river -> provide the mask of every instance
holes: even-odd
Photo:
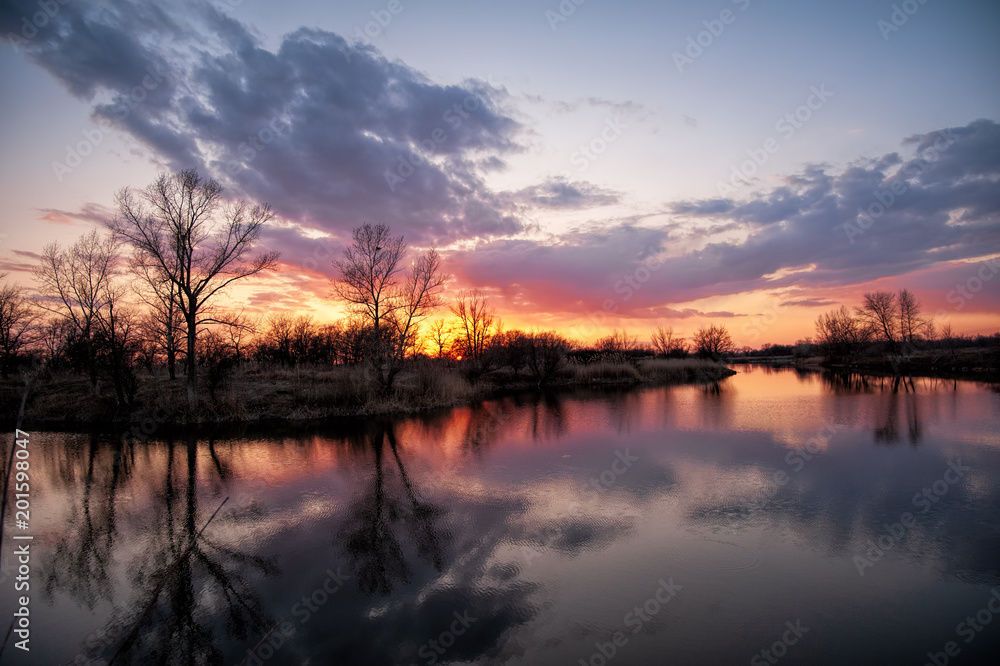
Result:
[[[583,390],[509,397],[421,416],[262,431],[253,427],[179,438],[154,431],[148,440],[123,447],[118,435],[31,432],[30,653],[5,645],[4,662],[42,664],[95,663],[110,659],[134,626],[134,639],[118,663],[301,664],[869,664],[980,663],[1000,647],[1000,448],[1000,394],[995,387],[966,381],[839,376],[739,365],[737,374],[715,385]],[[17,562],[9,519],[0,574],[0,624],[14,612]],[[229,498],[199,538],[194,537],[225,498]]]

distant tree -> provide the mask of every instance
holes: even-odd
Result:
[[[391,389],[408,351],[412,350],[419,322],[441,305],[440,291],[449,276],[442,273],[440,256],[432,249],[417,257],[405,272],[402,264],[407,248],[402,236],[392,236],[388,226],[366,224],[353,230],[353,244],[344,250],[344,256],[334,263],[340,274],[334,283],[334,290],[339,299],[347,303],[352,314],[361,317],[372,330],[368,357],[374,363],[381,392],[386,393]]]
[[[437,319],[429,326],[429,336],[432,351],[436,358],[440,359],[445,357],[452,342],[452,332],[443,319]]]
[[[639,350],[641,347],[638,341],[638,336],[628,334],[625,330],[619,331],[616,329],[610,334],[597,340],[595,346],[598,351],[611,354],[625,354]]]
[[[57,315],[70,324],[72,331],[72,347],[78,351],[82,368],[89,376],[92,387],[97,388],[98,372],[94,342],[99,312],[106,307],[108,295],[114,293],[109,289],[119,259],[120,241],[115,235],[101,236],[95,229],[79,238],[75,244],[63,250],[56,241],[43,248],[40,264],[33,270],[42,296],[34,302],[41,308]]]
[[[303,314],[295,317],[292,327],[291,350],[293,359],[298,363],[305,363],[310,361],[314,358],[316,328],[312,316]]]
[[[939,340],[943,342],[946,350],[948,351],[951,358],[954,359],[955,355],[955,336],[952,325],[949,321],[943,325],[939,334]]]
[[[899,323],[900,341],[908,343],[912,343],[915,339],[933,337],[934,324],[931,319],[923,316],[921,305],[912,292],[904,288],[899,290],[897,298],[899,313]]]
[[[500,330],[500,322],[496,315],[496,309],[489,304],[488,297],[479,290],[461,292],[455,304],[451,306],[451,311],[457,320],[456,343],[462,358],[475,361],[483,359],[490,347],[490,343]]]
[[[176,376],[177,355],[184,353],[186,333],[184,316],[181,310],[177,282],[165,275],[156,259],[148,253],[136,252],[130,262],[132,270],[139,279],[135,289],[140,298],[149,308],[142,326],[145,336],[163,352],[170,380],[174,380]]]
[[[41,325],[39,335],[40,345],[48,362],[48,367],[52,369],[59,368],[66,359],[66,353],[71,343],[73,334],[72,324],[62,317],[55,317]]]
[[[270,359],[283,365],[294,365],[294,360],[292,348],[294,335],[295,318],[292,314],[285,312],[276,312],[268,316],[263,329],[262,342],[268,347]]]
[[[138,191],[127,187],[117,192],[118,215],[108,226],[132,246],[139,262],[152,267],[151,274],[156,281],[172,284],[176,291],[177,302],[184,317],[187,342],[187,394],[189,406],[197,403],[197,334],[200,326],[214,322],[207,309],[215,297],[235,282],[276,268],[279,252],[265,252],[253,257],[249,256],[264,227],[275,216],[268,204],[251,205],[242,200],[223,205],[221,197],[223,188],[216,180],[203,180],[193,168],[176,173],[160,175],[150,186]],[[215,214],[222,208],[222,220],[218,221]]]
[[[870,343],[874,336],[874,331],[870,324],[853,316],[846,306],[842,306],[837,310],[833,310],[819,316],[816,322],[817,341],[828,355],[835,357],[849,356],[859,351],[862,345]]]
[[[571,343],[565,338],[554,332],[535,332],[527,336],[528,349],[527,362],[527,367],[533,378],[537,380],[541,386],[553,378],[560,369],[566,365],[566,353],[572,349]]]
[[[30,300],[26,297],[21,287],[17,285],[5,284],[0,287],[0,373],[5,380],[13,369],[22,350],[38,337],[37,323],[38,315]],[[0,275],[0,281],[6,277],[6,272]]]
[[[856,315],[862,322],[873,330],[876,337],[889,345],[890,349],[894,349],[899,338],[899,304],[895,293],[887,291],[865,292],[863,304],[855,308]]]
[[[103,365],[111,376],[119,406],[127,406],[133,403],[137,387],[137,380],[135,372],[135,362],[140,346],[138,331],[140,318],[136,308],[127,302],[125,296],[127,292],[125,287],[110,281],[104,285],[103,306],[97,310],[95,315],[98,343],[96,349],[104,362]]]
[[[341,322],[328,322],[320,324],[314,324],[311,331],[310,352],[310,360],[319,363],[337,363],[339,359],[339,350],[343,334],[343,326]]]
[[[210,397],[214,404],[218,398],[217,391],[229,377],[236,362],[235,356],[222,333],[216,329],[205,329],[198,341],[198,354],[202,361],[205,371],[205,377]]]
[[[701,356],[717,358],[734,350],[734,345],[731,337],[727,329],[723,326],[712,325],[700,328],[695,334],[693,340],[693,344],[698,354]]]
[[[493,346],[497,347],[502,357],[501,364],[508,366],[516,373],[530,365],[530,357],[532,353],[533,335],[521,330],[513,329],[500,332],[493,338]]]
[[[667,357],[671,357],[684,356],[686,353],[685,342],[683,338],[675,337],[672,327],[665,328],[660,326],[653,332],[651,342],[654,353],[658,356]]]
[[[225,324],[224,340],[227,346],[232,350],[236,366],[240,366],[246,356],[250,338],[255,335],[261,326],[260,318],[251,316],[242,312],[237,314],[224,316]]]

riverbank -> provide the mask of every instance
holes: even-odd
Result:
[[[953,349],[915,350],[894,354],[886,353],[837,358],[825,358],[821,356],[795,356],[791,355],[777,356],[737,357],[726,360],[731,365],[753,364],[780,367],[793,367],[805,370],[828,370],[834,372],[848,372],[878,375],[896,375],[918,377],[932,377],[990,381],[1000,381],[1000,349],[993,347],[967,347]]]
[[[522,390],[539,390],[539,384],[526,375],[508,371],[491,373],[474,382],[458,367],[430,361],[417,363],[401,372],[390,395],[380,395],[370,369],[360,366],[275,368],[250,365],[235,369],[212,391],[203,385],[197,406],[188,407],[184,377],[170,381],[164,373],[141,375],[132,408],[118,407],[111,386],[101,382],[95,391],[82,376],[62,374],[36,378],[28,393],[23,427],[37,429],[108,428],[151,421],[157,425],[178,425],[300,422],[333,418],[404,414],[475,403],[502,394]],[[634,364],[603,361],[589,364],[570,364],[558,371],[545,388],[615,385],[619,386],[681,384],[718,381],[736,373],[722,364],[698,359],[646,359]],[[13,425],[25,389],[21,378],[11,378],[0,383],[0,420]]]

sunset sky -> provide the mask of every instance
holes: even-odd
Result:
[[[816,316],[840,304],[857,305],[864,290],[910,287],[930,313],[943,312],[958,332],[991,333],[1000,327],[1000,6],[995,0],[828,1],[801,3],[749,0],[655,2],[591,0],[481,2],[449,0],[113,2],[6,0],[0,6],[0,270],[27,287],[40,250],[53,239],[68,244],[112,214],[114,192],[124,186],[144,187],[161,171],[193,167],[225,184],[225,195],[271,203],[278,216],[262,245],[282,252],[280,270],[231,295],[259,314],[285,309],[327,319],[341,314],[331,296],[332,260],[362,222],[385,223],[417,249],[435,246],[445,256],[449,298],[466,287],[485,290],[509,327],[555,329],[584,342],[622,326],[646,339],[657,325],[671,326],[683,337],[709,322],[726,324],[737,344],[788,343],[813,335]]]

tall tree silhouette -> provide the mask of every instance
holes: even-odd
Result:
[[[266,252],[250,257],[251,252],[264,227],[275,216],[268,204],[251,205],[242,199],[224,204],[221,197],[223,188],[216,180],[203,180],[195,170],[189,169],[177,173],[161,175],[143,191],[125,187],[117,193],[118,215],[107,225],[134,248],[137,262],[150,268],[142,274],[154,282],[175,286],[177,302],[185,320],[187,344],[187,392],[189,404],[197,403],[197,337],[199,325],[215,321],[206,310],[213,298],[234,282],[276,267],[278,252]],[[222,220],[216,218],[221,208]]]
[[[368,354],[375,367],[382,392],[390,391],[408,349],[412,347],[419,322],[440,305],[439,292],[449,276],[441,273],[441,257],[432,249],[418,256],[405,271],[403,261],[408,247],[401,236],[392,236],[388,226],[366,224],[353,230],[353,243],[334,264],[341,275],[334,282],[334,291],[338,298],[348,304],[352,313],[361,316],[373,331],[372,344]]]

